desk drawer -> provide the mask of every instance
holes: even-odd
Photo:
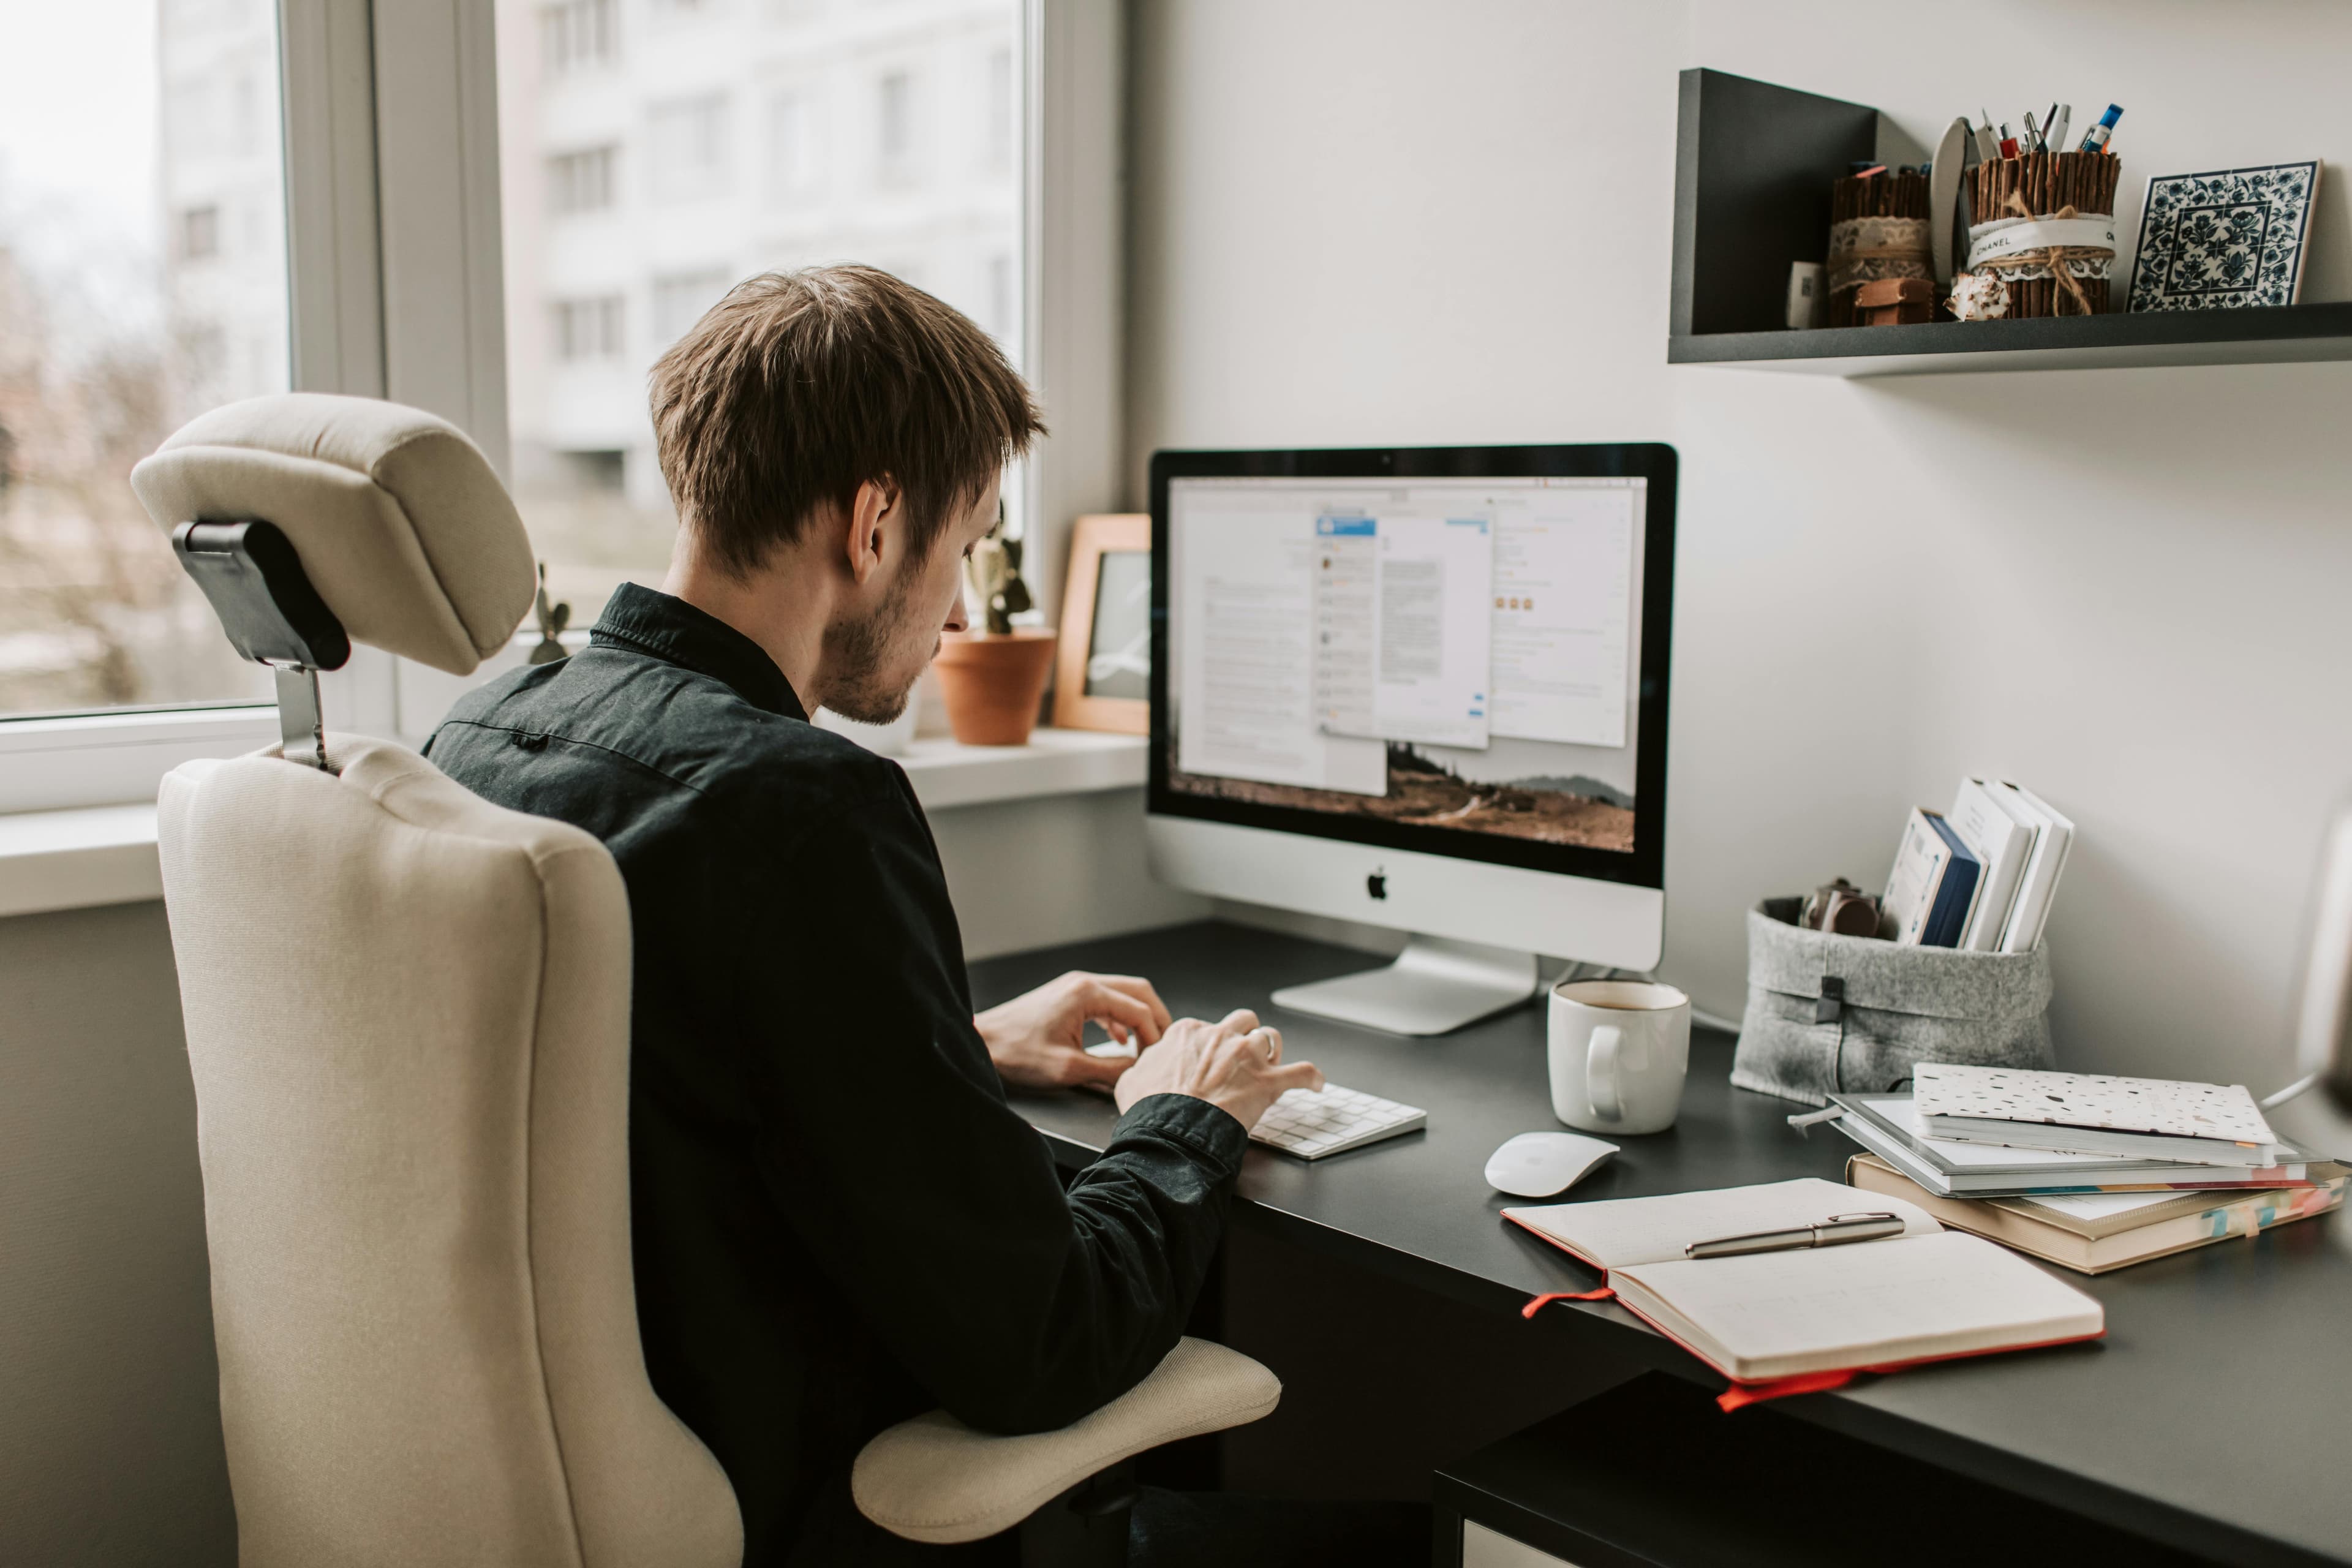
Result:
[[[1553,1556],[1474,1522],[1465,1522],[1463,1530],[1461,1568],[1581,1568],[1566,1559]]]

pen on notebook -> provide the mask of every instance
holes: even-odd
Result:
[[[1833,1216],[1813,1225],[1720,1237],[1688,1244],[1685,1250],[1686,1258],[1701,1259],[1849,1244],[1895,1237],[1905,1233],[1905,1220],[1891,1213],[1874,1212]]]
[[[2088,129],[2078,150],[2084,153],[2095,153],[2104,151],[2123,111],[2121,105],[2110,104],[2097,123]]]

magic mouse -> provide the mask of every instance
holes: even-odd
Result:
[[[1551,1197],[1568,1190],[1619,1152],[1619,1146],[1598,1139],[1568,1132],[1538,1131],[1516,1135],[1498,1148],[1486,1163],[1484,1175],[1492,1187],[1509,1195],[1529,1198]]]

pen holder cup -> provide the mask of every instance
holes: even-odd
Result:
[[[1916,173],[1880,174],[1840,179],[1832,184],[1826,265],[1828,296],[1825,325],[1835,327],[1866,324],[1858,313],[1858,294],[1868,284],[1890,280],[1925,281],[1930,297],[1934,293],[1928,181]]]
[[[1748,913],[1749,979],[1747,1008],[1730,1076],[1734,1086],[1820,1106],[1831,1092],[1889,1090],[1907,1080],[1918,1061],[2046,1069],[2055,1064],[2046,1017],[2053,984],[2046,943],[2022,954],[1970,952],[1818,932],[1798,925],[1801,898],[1764,900]]]
[[[1967,174],[1969,258],[1964,275],[1977,281],[1955,286],[1955,312],[1968,319],[2018,319],[2105,313],[2110,308],[2110,279],[2116,251],[2113,216],[2120,160],[2105,153],[2037,153],[1978,164]]]

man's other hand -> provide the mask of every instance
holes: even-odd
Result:
[[[1044,1089],[1087,1086],[1107,1088],[1117,1082],[1138,1059],[1125,1055],[1091,1056],[1086,1049],[1085,1030],[1088,1022],[1100,1023],[1114,1040],[1139,1049],[1160,1040],[1171,1024],[1170,1013],[1150,983],[1142,978],[1071,972],[1037,989],[977,1016],[974,1021],[1001,1079],[1010,1087]]]
[[[1311,1063],[1283,1064],[1280,1032],[1259,1024],[1255,1013],[1238,1009],[1215,1025],[1187,1018],[1168,1027],[1158,1043],[1141,1051],[1129,1071],[1117,1081],[1113,1098],[1122,1112],[1145,1097],[1159,1093],[1178,1093],[1203,1099],[1232,1114],[1246,1129],[1252,1129],[1276,1099],[1291,1089],[1321,1089],[1326,1079]]]

